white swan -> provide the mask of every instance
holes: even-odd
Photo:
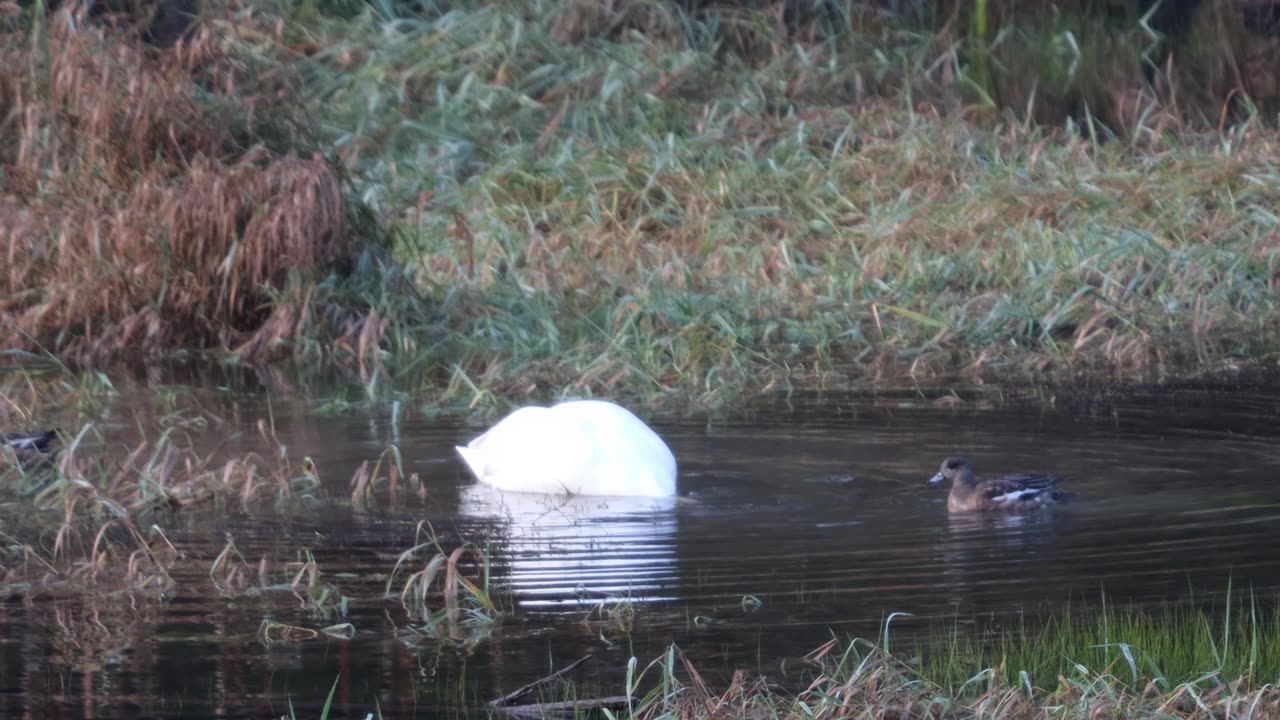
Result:
[[[676,462],[670,450],[652,429],[628,410],[604,400],[567,401],[549,408],[533,406],[518,409],[465,446],[455,447],[478,480],[504,491],[593,495],[664,497],[676,494]]]

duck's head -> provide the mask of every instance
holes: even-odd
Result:
[[[942,462],[939,472],[929,479],[929,483],[936,484],[946,481],[953,481],[960,480],[971,483],[973,479],[972,463],[968,458],[961,456],[949,456]]]

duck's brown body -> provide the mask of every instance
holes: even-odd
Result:
[[[943,461],[940,471],[930,479],[931,483],[951,482],[951,490],[948,499],[948,510],[952,512],[1017,512],[1037,509],[1062,502],[1067,498],[1066,494],[1056,489],[1056,484],[1063,479],[1059,476],[1045,473],[1025,473],[996,476],[979,480],[975,478],[971,462],[966,458],[952,456]]]

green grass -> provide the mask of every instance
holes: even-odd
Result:
[[[186,213],[194,196],[225,212],[210,259],[180,289],[119,284],[120,302],[102,302],[75,280],[30,307],[32,278],[92,243],[92,222],[72,227],[48,221],[7,237],[13,255],[33,259],[12,275],[10,294],[57,352],[126,354],[147,320],[148,352],[183,354],[191,344],[238,350],[223,359],[287,357],[342,365],[373,395],[384,386],[407,388],[428,404],[496,410],[531,397],[604,394],[655,404],[731,405],[760,390],[909,376],[916,380],[962,372],[1006,378],[1063,377],[1081,371],[1147,379],[1277,361],[1280,341],[1273,318],[1280,275],[1280,179],[1262,69],[1244,100],[1219,67],[1244,43],[1244,20],[1231,13],[1196,18],[1188,63],[1156,90],[1141,75],[1156,38],[1139,17],[1102,18],[1091,4],[975,2],[953,19],[925,12],[875,12],[855,2],[821,13],[798,2],[784,18],[746,3],[705,6],[626,0],[609,9],[575,0],[408,6],[387,2],[256,3],[252,14],[218,1],[208,5],[199,49],[210,62],[179,64],[182,80],[150,97],[151,133],[168,138],[172,97],[189,97],[210,137],[164,161],[139,140],[118,158],[123,168],[90,212],[116,218],[118,198],[147,192],[146,172],[174,178],[165,207]],[[185,165],[217,142],[227,178],[260,178],[251,145],[285,177],[311,178],[295,195],[272,193],[253,257],[240,257],[244,197],[191,193]],[[30,157],[31,194],[56,219],[85,194],[38,184],[41,173],[99,181],[31,126],[21,144],[0,146],[0,154]],[[167,257],[147,217],[137,216],[118,275]],[[91,59],[117,80],[129,79],[114,36],[93,39]],[[32,24],[6,36],[6,51],[48,62],[35,40],[51,26]],[[95,109],[50,92],[37,107],[52,119]],[[97,98],[126,129],[132,116],[114,93]],[[288,160],[315,151],[325,154],[339,172]],[[59,270],[76,279],[96,254],[83,252]],[[309,268],[281,261],[291,249],[315,251]],[[102,128],[84,146],[121,152]],[[1252,54],[1234,59],[1236,70],[1254,72]],[[225,304],[236,311],[209,320],[206,309]]]
[[[399,555],[386,580],[385,596],[389,598],[397,597],[410,619],[419,623],[406,629],[414,641],[435,642],[472,646],[488,638],[502,615],[493,595],[488,556],[482,549],[466,541],[449,551],[441,544],[430,524],[420,520],[416,534],[419,542]]]
[[[1061,612],[1042,620],[1020,621],[984,637],[954,629],[937,633],[926,648],[919,649],[919,674],[955,691],[988,669],[995,669],[1008,678],[1019,678],[1039,687],[1053,687],[1059,676],[1073,677],[1087,670],[1093,675],[1114,677],[1118,681],[1138,688],[1148,683],[1167,693],[1181,683],[1214,676],[1226,681],[1242,678],[1254,686],[1280,682],[1280,607],[1273,599],[1260,603],[1252,597],[1234,599],[1229,596],[1216,602],[1150,607],[1116,607],[1105,603]]]
[[[782,680],[736,672],[725,688],[713,687],[690,660],[674,647],[641,670],[633,660],[627,671],[628,717],[692,718],[734,716],[793,718],[921,717],[1128,718],[1258,717],[1280,703],[1280,674],[1280,610],[1273,599],[1242,598],[1228,594],[1215,605],[1146,608],[1099,605],[1058,616],[1046,624],[1018,625],[984,638],[972,634],[973,623],[938,624],[934,635],[894,641],[888,624],[880,639],[832,640],[806,657],[800,673],[784,671]]]
[[[390,18],[372,7],[343,20],[304,11],[286,17],[284,37],[271,43],[250,35],[241,51],[289,65],[312,92],[309,110],[351,172],[357,192],[395,231],[395,257],[431,306],[425,328],[389,306],[385,339],[394,376],[435,400],[494,406],[506,398],[587,393],[690,400],[705,407],[731,403],[754,390],[908,372],[923,378],[959,370],[1032,376],[1088,370],[1152,377],[1275,359],[1280,343],[1273,322],[1280,255],[1275,137],[1255,115],[1220,133],[1147,120],[1126,137],[1104,143],[1096,125],[1079,134],[1019,120],[968,122],[927,78],[929,34],[850,24],[833,40],[783,45],[753,57],[726,51],[720,41],[729,15],[670,16],[636,30],[602,33],[577,3],[545,0],[533,4],[474,6]],[[305,56],[287,50],[300,44],[317,51]],[[856,103],[857,78],[870,98]]]

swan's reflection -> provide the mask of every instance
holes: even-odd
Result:
[[[493,521],[496,526],[490,549],[500,565],[508,567],[508,579],[520,605],[530,607],[593,605],[608,597],[626,598],[634,602],[670,599],[669,590],[675,586],[676,558],[674,539],[676,528],[676,498],[653,498],[551,495],[505,492],[478,483],[461,489],[459,511],[462,516]]]

